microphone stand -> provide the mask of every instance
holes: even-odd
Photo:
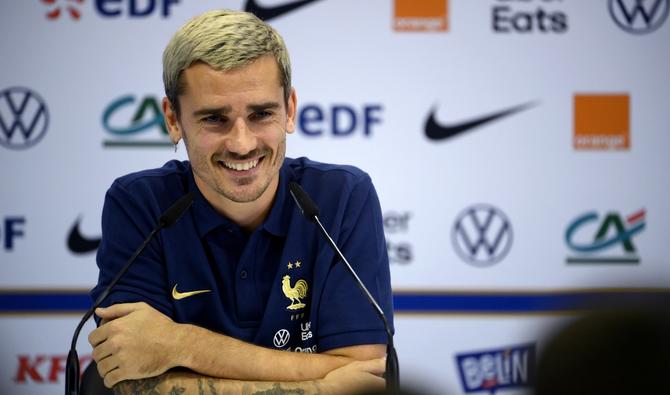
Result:
[[[290,192],[298,207],[306,218],[311,221],[316,223],[320,231],[341,260],[345,265],[348,271],[353,277],[359,288],[366,297],[383,323],[387,336],[387,349],[386,370],[385,374],[387,389],[399,389],[399,364],[397,354],[393,342],[393,335],[387,320],[383,311],[338,247],[319,220],[319,211],[317,206],[297,182],[290,182],[289,185]]]
[[[369,291],[328,233],[320,221],[318,216],[314,215],[313,219],[316,224],[323,235],[345,265],[348,271],[354,278],[359,288],[365,295],[379,317],[383,322],[387,336],[387,348],[386,371],[385,376],[387,384],[387,388],[391,389],[395,389],[399,388],[399,366],[397,354],[393,342],[393,335],[385,315],[383,311]]]
[[[193,192],[181,197],[163,213],[159,220],[158,226],[154,228],[145,240],[137,249],[95,302],[87,311],[75,330],[66,362],[65,395],[79,395],[79,390],[80,368],[78,354],[76,350],[76,343],[79,336],[80,332],[84,325],[108,295],[112,289],[135,261],[153,238],[157,232],[174,224],[192,203],[195,196]]]

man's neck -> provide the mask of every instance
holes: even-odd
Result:
[[[218,213],[224,216],[242,228],[248,234],[252,233],[257,227],[261,225],[268,215],[270,211],[276,195],[278,187],[279,177],[277,176],[270,184],[263,194],[259,198],[252,202],[242,203],[235,202],[220,195],[210,196],[203,192],[203,188],[198,187],[201,191],[206,199]],[[196,186],[198,181],[196,177]]]

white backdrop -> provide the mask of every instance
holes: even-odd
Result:
[[[397,341],[403,382],[418,382],[437,393],[478,392],[464,385],[456,356],[490,351],[492,355],[519,345],[542,346],[545,329],[584,309],[584,299],[668,296],[670,269],[665,246],[670,229],[669,168],[670,39],[669,0],[645,0],[637,11],[634,0],[368,0],[317,0],[268,21],[285,37],[291,56],[300,114],[299,130],[288,138],[288,155],[359,166],[371,174],[384,209],[396,308]],[[79,315],[87,305],[86,293],[98,279],[93,250],[67,244],[75,222],[83,239],[99,238],[103,195],[116,176],[159,165],[173,158],[186,159],[183,145],[175,155],[161,129],[150,122],[160,120],[152,105],[162,98],[161,53],[170,36],[190,17],[212,8],[244,9],[247,0],[31,0],[0,3],[0,178],[0,394],[62,394],[64,358]],[[504,373],[492,371],[485,377],[496,379],[504,394],[527,393],[527,379],[519,378],[506,389]],[[430,112],[445,134],[463,129],[454,136],[432,141],[426,134]],[[614,143],[615,147],[575,147],[575,134]],[[474,126],[464,124],[529,102],[529,107]],[[256,0],[262,8],[288,4],[293,0]],[[503,212],[487,226],[488,206]],[[137,132],[119,136],[111,131],[139,127]],[[91,353],[83,335],[79,355]],[[467,209],[474,206],[486,208],[473,216]],[[575,224],[589,213],[593,220]],[[578,246],[592,247],[590,252],[577,251]],[[618,137],[630,142],[616,147]],[[575,237],[565,237],[572,224]],[[488,242],[477,246],[480,235]]]

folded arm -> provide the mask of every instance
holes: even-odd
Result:
[[[331,372],[322,379],[298,382],[269,382],[245,381],[211,378],[188,372],[169,372],[157,377],[138,380],[124,381],[114,386],[114,393],[118,395],[139,395],[186,394],[196,393],[204,395],[249,394],[265,395],[294,394],[310,395],[314,394],[325,395],[344,395],[357,393],[367,390],[382,389],[385,381],[380,377],[384,371],[385,360],[381,358],[367,361],[355,361]]]
[[[158,376],[175,367],[183,367],[204,376],[246,381],[281,382],[297,382],[321,379],[334,370],[357,360],[368,360],[385,356],[385,345],[363,345],[340,348],[319,354],[289,352],[271,349],[251,344],[189,324],[178,324],[145,303],[118,304],[95,312],[106,322],[88,336],[93,349],[93,357],[98,365],[98,370],[108,388],[124,380],[135,380]]]

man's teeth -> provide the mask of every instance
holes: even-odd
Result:
[[[244,163],[236,163],[222,162],[223,165],[227,168],[232,169],[238,171],[245,171],[255,167],[258,165],[259,159],[252,161]]]

